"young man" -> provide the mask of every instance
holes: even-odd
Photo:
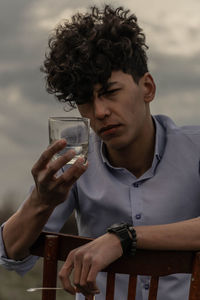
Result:
[[[45,60],[43,70],[47,76],[47,90],[57,96],[59,100],[69,102],[73,107],[76,103],[82,116],[89,118],[94,132],[91,136],[88,162],[85,166],[81,158],[57,178],[56,174],[75,154],[72,150],[55,161],[51,160],[53,155],[65,147],[66,141],[62,140],[58,141],[45,150],[32,169],[35,185],[32,189],[28,198],[17,212],[2,226],[1,261],[7,268],[13,269],[22,274],[32,267],[36,259],[29,256],[29,249],[42,230],[59,231],[72,211],[76,210],[77,222],[80,235],[97,238],[90,243],[71,252],[60,272],[60,278],[65,289],[71,293],[80,292],[76,299],[84,299],[82,294],[89,296],[97,294],[96,299],[104,299],[105,287],[105,276],[99,271],[122,255],[133,255],[137,247],[142,249],[200,250],[200,203],[199,198],[200,192],[199,175],[200,127],[190,127],[178,128],[167,116],[151,116],[149,104],[154,98],[156,89],[154,81],[148,70],[146,52],[145,37],[137,23],[136,17],[122,8],[114,9],[106,5],[103,10],[93,7],[90,13],[73,15],[72,21],[59,26],[49,42],[50,49]],[[158,300],[184,300],[188,297],[189,276],[180,274],[162,278],[159,283]],[[144,276],[138,279],[137,300],[147,300],[149,278]],[[117,277],[116,299],[126,299],[127,291],[127,277],[121,275]],[[72,284],[69,276],[74,271]],[[108,228],[117,223],[114,227]]]

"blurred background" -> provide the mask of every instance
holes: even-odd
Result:
[[[51,32],[60,21],[71,16],[76,10],[83,11],[91,5],[104,3],[104,1],[73,0],[60,0],[56,1],[50,0],[0,0],[0,34],[1,38],[0,49],[0,158],[1,165],[0,180],[0,221],[3,222],[18,206],[25,197],[33,180],[30,171],[32,166],[40,154],[48,145],[48,135],[47,120],[49,116],[63,116],[69,114],[63,111],[63,106],[57,102],[53,96],[46,93],[43,75],[39,70],[44,58],[48,39]],[[178,125],[200,124],[200,12],[200,0],[170,0],[166,1],[158,0],[126,0],[120,1],[107,1],[128,8],[137,15],[140,26],[144,29],[149,47],[148,53],[149,61],[149,68],[157,85],[157,95],[152,106],[152,113],[157,114],[166,114],[172,117]],[[41,263],[38,263],[35,269],[22,279],[18,276],[11,272],[5,271],[0,266],[0,300],[21,299],[40,299],[40,294],[28,295],[24,290],[35,285],[40,285],[39,278],[41,270]],[[60,293],[59,299],[67,299],[65,294]],[[78,114],[75,110],[72,114]]]

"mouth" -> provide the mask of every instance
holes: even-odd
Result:
[[[111,135],[116,134],[114,133],[118,130],[116,129],[121,125],[119,124],[110,124],[110,125],[103,127],[98,131],[99,135],[104,136]]]

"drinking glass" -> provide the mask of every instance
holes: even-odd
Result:
[[[57,140],[62,139],[66,139],[67,143],[66,147],[55,155],[54,160],[68,151],[68,150],[73,149],[75,150],[76,154],[73,159],[66,164],[72,164],[80,157],[84,157],[86,163],[87,159],[88,151],[89,135],[90,127],[89,123],[89,119],[85,118],[77,117],[51,117],[48,119],[49,131],[49,140],[50,144]]]

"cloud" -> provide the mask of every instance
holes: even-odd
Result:
[[[192,125],[196,124],[200,124],[199,118],[200,102],[200,90],[199,86],[200,76],[200,58],[198,54],[191,56],[165,54],[153,51],[151,58],[150,69],[156,82],[157,88],[156,98],[152,106],[152,112],[156,114],[166,114],[172,117],[179,125],[188,124]]]
[[[164,114],[169,116],[179,125],[200,125],[199,116],[199,109],[200,105],[199,101],[200,97],[200,90],[196,89],[191,92],[189,89],[184,91],[180,89],[175,91],[169,94],[160,93],[155,99],[152,103],[151,107],[151,111],[155,114]]]
[[[30,6],[29,12],[33,19],[38,21],[37,22],[37,27],[41,29],[48,30],[53,30],[57,24],[61,22],[62,20],[70,18],[73,14],[77,12],[77,10],[80,12],[85,11],[87,7],[88,7],[90,2],[88,0],[76,1],[67,1],[61,0],[56,2],[52,0],[44,0],[40,2],[33,2]],[[97,4],[97,1],[91,1],[91,4],[96,2]],[[51,7],[51,9],[48,8]]]
[[[53,96],[46,93],[43,75],[39,70],[43,60],[49,35],[57,23],[73,14],[77,10],[82,11],[92,4],[102,3],[102,1],[80,0],[82,1],[62,0],[57,1],[51,0],[0,0],[0,32],[1,36],[0,53],[0,111],[1,145],[0,151],[1,161],[1,171],[0,178],[1,184],[0,197],[11,189],[15,189],[25,194],[32,181],[30,170],[33,164],[48,143],[48,135],[47,120],[50,115],[65,115],[61,104],[56,101]],[[185,0],[169,0],[164,4],[159,0],[137,0],[133,1],[124,0],[123,5],[135,12],[138,17],[139,22],[147,36],[147,42],[150,47],[149,52],[149,60],[150,70],[155,78],[157,85],[157,95],[151,110],[156,113],[165,113],[172,116],[179,124],[185,123],[190,124],[194,122],[199,123],[200,97],[199,81],[200,75],[200,60],[199,56],[200,46],[200,21],[199,17],[200,5],[199,0],[193,0],[189,2]],[[121,1],[113,1],[114,6],[121,5]]]
[[[154,21],[150,23],[149,22],[145,24],[148,28],[147,35],[149,34],[150,43],[154,46],[157,51],[164,54],[173,56],[176,55],[187,57],[193,56],[200,52],[200,20],[199,15],[195,14],[192,16],[188,16],[188,12],[183,12],[183,11],[178,14],[175,12],[162,15],[162,22],[163,23],[159,24]]]
[[[163,4],[163,2],[158,0],[147,1],[145,0],[136,0],[134,1],[124,0],[123,5],[128,8],[130,8],[132,12],[135,12],[140,24],[147,36],[148,44],[153,45],[155,50],[160,53],[168,55],[192,56],[198,54],[200,50],[200,17],[199,19],[200,3],[198,0],[193,0],[189,2],[185,0],[169,0]]]
[[[200,57],[196,54],[192,56],[187,57],[176,54],[172,56],[168,54],[168,55],[154,51],[151,56],[151,61],[152,67],[151,69],[156,78],[158,84],[160,88],[166,94],[171,94],[176,90],[180,90],[186,91],[190,90],[190,92],[195,89],[199,89],[200,67]]]

